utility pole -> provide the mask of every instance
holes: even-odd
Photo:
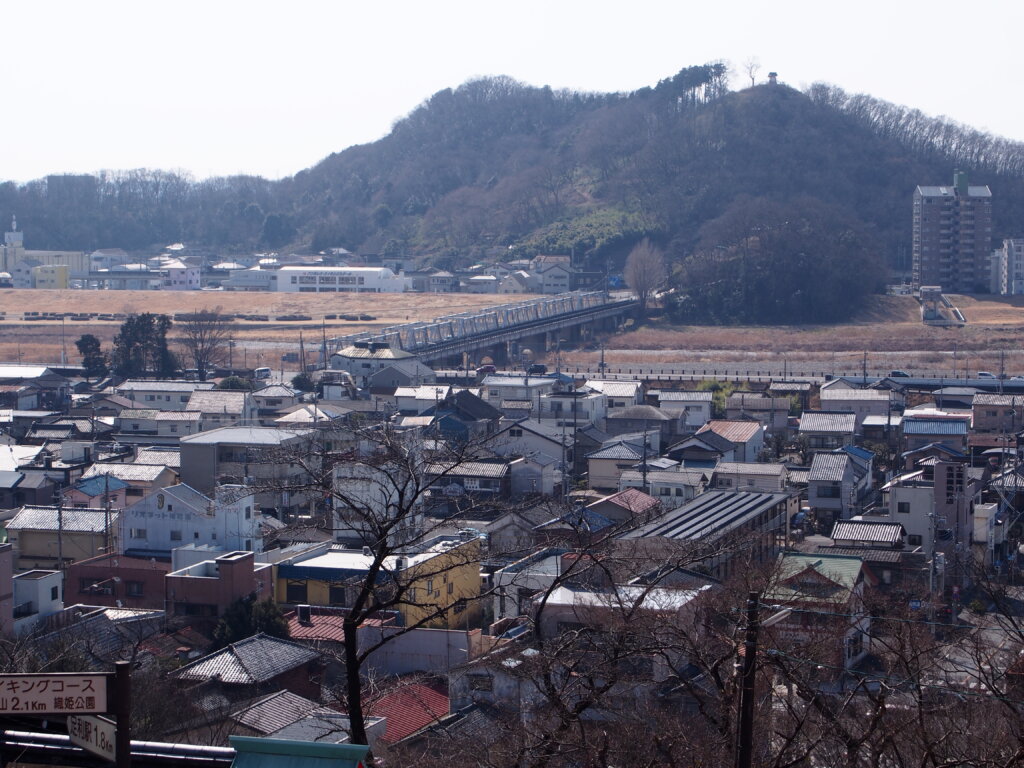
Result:
[[[751,768],[752,764],[757,645],[759,628],[757,615],[759,598],[758,592],[750,592],[747,599],[746,614],[746,626],[740,680],[739,720],[738,725],[735,768]]]
[[[867,352],[864,350],[862,358],[862,370],[863,384],[866,385],[867,373]]]

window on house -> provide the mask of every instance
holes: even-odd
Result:
[[[332,605],[336,605],[343,606],[347,604],[347,591],[345,585],[329,585],[329,603]]]
[[[250,539],[246,539],[245,542],[245,548],[248,552],[252,550],[252,540]]]
[[[450,582],[447,585],[447,593],[448,595],[452,595],[454,590],[454,584]]]
[[[904,514],[910,514],[910,502],[897,502],[897,513]]]
[[[248,519],[247,520],[251,518],[251,507],[246,507],[245,510],[245,519]]]
[[[51,589],[50,599],[54,601],[59,600],[59,586],[53,586]]]
[[[143,597],[143,582],[139,581],[126,581],[126,595],[129,597]]]
[[[434,581],[433,578],[428,578],[426,584],[426,589],[428,593],[433,593],[433,589],[434,589],[433,585]]]
[[[489,692],[493,690],[493,676],[485,674],[475,674],[471,675],[467,675],[467,681],[469,689],[473,691],[484,691]]]
[[[820,498],[840,498],[841,490],[837,484],[836,486],[822,486],[817,488],[817,496]]]
[[[130,528],[130,538],[135,539],[139,539],[143,540],[147,539],[147,530],[144,528]]]
[[[182,531],[178,530],[170,530],[170,541],[182,541]]]
[[[917,535],[912,534],[908,536],[908,545],[913,546],[922,546],[922,535]]]
[[[289,581],[286,585],[286,602],[294,604],[303,604],[307,603],[307,581]]]

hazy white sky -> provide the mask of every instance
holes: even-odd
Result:
[[[748,84],[741,63],[755,56],[762,66],[759,78],[776,69],[782,81],[799,88],[821,80],[1024,141],[1024,123],[1016,85],[1021,68],[1019,35],[1024,23],[1024,4],[1020,0],[832,2],[726,0],[717,3],[688,0],[464,2],[401,2],[217,0],[64,2],[35,0],[5,4],[0,19],[4,102],[0,135],[0,180],[26,181],[52,173],[147,167],[190,172],[197,178],[251,172],[274,178],[292,174],[339,150],[385,136],[391,124],[433,93],[479,75],[505,74],[538,86],[622,92],[653,84],[687,66],[722,58],[733,63],[733,88]]]

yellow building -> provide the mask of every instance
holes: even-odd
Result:
[[[386,556],[378,582],[379,595],[388,595],[396,583],[406,590],[403,600],[391,608],[400,612],[405,626],[417,625],[432,628],[464,628],[475,625],[480,615],[480,540],[475,538],[442,537],[433,538],[408,554]],[[328,606],[343,608],[350,606],[374,559],[371,551],[336,547],[326,552],[313,554],[305,559],[295,558],[278,564],[275,594],[279,604]]]
[[[54,506],[25,506],[6,525],[9,541],[14,548],[17,569],[47,568],[53,569],[102,554],[109,544],[111,551],[117,551],[118,512],[95,508],[58,508]]]
[[[44,265],[39,266],[33,267],[31,271],[32,276],[33,286],[38,289],[69,289],[69,267],[65,264]]]

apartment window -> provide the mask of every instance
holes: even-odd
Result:
[[[447,585],[447,593],[448,595],[452,595],[454,590],[454,584],[450,582]]]
[[[144,528],[130,528],[130,538],[135,539],[147,540],[147,530]]]
[[[182,541],[182,530],[170,530],[170,541]]]
[[[245,510],[245,515],[244,515],[247,520],[251,518],[251,507],[246,507]]]
[[[434,582],[433,578],[428,578],[426,584],[426,591],[432,594],[434,588],[433,586]]]
[[[908,545],[913,546],[922,546],[922,535],[917,535],[912,534],[908,536]]]
[[[338,605],[342,606],[346,605],[347,599],[347,591],[344,585],[330,585],[329,590],[329,603],[332,605]]]
[[[126,595],[129,597],[143,597],[143,582],[139,581],[126,581]]]
[[[54,586],[51,589],[50,598],[53,602],[59,599],[59,586]]]
[[[520,428],[513,428],[509,430],[509,436],[515,438],[522,437],[524,431]]]
[[[248,552],[252,550],[252,540],[250,539],[246,539],[245,542],[245,548]]]
[[[839,486],[824,486],[817,489],[817,496],[820,498],[840,498],[840,494],[841,490]]]
[[[903,514],[910,514],[910,502],[897,502],[897,512]]]

